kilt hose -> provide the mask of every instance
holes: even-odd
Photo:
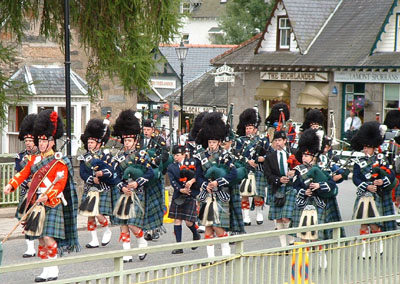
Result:
[[[168,218],[174,219],[178,219],[187,221],[192,222],[196,222],[198,217],[196,200],[195,198],[187,196],[184,203],[180,205],[177,205],[174,200],[176,199],[172,199],[168,216]]]
[[[99,192],[99,198],[100,196],[99,205],[99,214],[105,215],[108,216],[112,216],[115,203],[113,203],[112,191],[112,187],[110,190],[106,191]],[[81,201],[82,202],[85,200],[88,193],[88,191],[85,191],[83,194]]]
[[[392,199],[391,192],[385,192],[382,199],[378,194],[373,194],[376,205],[377,208],[380,215],[383,216],[391,215],[395,214]],[[391,221],[378,223],[373,223],[380,227],[382,231],[386,231],[395,230],[397,229],[397,225],[395,221],[395,220]],[[354,215],[357,208],[358,203],[359,203],[360,198],[357,194],[356,199],[354,204],[353,213],[353,218],[354,220]]]
[[[256,196],[262,197],[265,201],[266,194],[267,180],[264,175],[264,172],[262,171],[256,170],[255,172],[256,190]]]
[[[280,207],[278,207],[274,204],[273,199],[273,195],[270,189],[267,194],[272,196],[266,199],[273,201],[269,203],[271,204],[270,205],[268,217],[269,220],[275,220],[285,218],[292,219],[292,217],[296,208],[295,204],[296,196],[296,191],[293,187],[289,186],[282,186],[277,190],[280,192],[284,193],[286,198],[286,200],[284,206]]]

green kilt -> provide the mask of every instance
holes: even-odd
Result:
[[[177,219],[183,220],[191,222],[196,222],[198,217],[196,199],[192,198],[194,197],[187,197],[186,196],[185,201],[182,205],[178,205],[173,201],[176,199],[172,199],[168,216],[168,218]]]
[[[52,208],[45,206],[45,216],[42,235],[38,237],[30,236],[27,232],[26,235],[30,238],[28,239],[33,239],[42,238],[46,236],[51,237],[57,239],[65,239],[65,233],[64,218],[62,206],[63,207],[62,203],[61,202],[59,205],[54,208]]]
[[[108,190],[110,191],[105,191],[99,192],[100,199],[99,202],[99,213],[103,215],[112,216],[113,214],[114,205],[112,195],[112,189]],[[82,202],[85,200],[88,193],[88,191],[85,191],[83,194],[81,201]]]
[[[256,170],[255,172],[256,190],[256,196],[259,196],[264,198],[265,200],[266,194],[267,180],[264,175],[264,172]]]
[[[231,188],[231,192],[229,204],[230,208],[230,227],[229,231],[233,232],[244,233],[245,233],[245,231],[241,207],[241,201],[239,188],[238,186],[234,186],[232,187]]]
[[[161,182],[158,182],[145,188],[145,196],[146,204],[145,208],[144,225],[144,230],[152,230],[161,227],[163,223],[164,209],[164,198],[163,193],[164,189],[162,187]]]
[[[124,219],[120,219],[115,216],[112,217],[113,224],[118,225],[132,225],[136,226],[140,228],[143,228],[144,224],[145,206],[145,196],[144,192],[140,193],[137,193],[136,195],[140,201],[140,206],[139,208],[139,204],[135,203],[134,208],[135,213],[135,217],[134,218]],[[115,191],[119,190],[116,186]],[[120,194],[120,196],[124,193]]]
[[[295,210],[296,190],[291,186],[282,186],[277,190],[280,192],[285,193],[286,199],[284,206],[280,207],[275,206],[274,202],[273,201],[272,191],[270,190],[268,191],[268,195],[272,195],[266,199],[270,200],[270,205],[268,217],[269,220],[275,220],[285,218],[292,219],[294,208]]]
[[[380,215],[383,216],[391,215],[395,214],[391,195],[391,191],[387,192],[386,191],[382,198],[377,194],[373,194],[377,209]],[[374,223],[380,227],[382,231],[385,231],[396,230],[397,228],[396,222],[393,219],[393,221]],[[361,197],[357,195],[356,198],[354,205],[353,212],[353,220],[357,207],[357,206]]]
[[[230,209],[229,202],[224,202],[220,201],[217,197],[215,197],[217,201],[218,205],[219,222],[216,222],[216,220],[214,220],[213,227],[219,227],[224,229],[228,231],[230,227]]]

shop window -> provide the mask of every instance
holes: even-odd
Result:
[[[28,106],[10,106],[8,109],[8,132],[19,132],[22,121],[28,114]]]
[[[278,17],[278,30],[277,37],[278,35],[277,42],[277,50],[288,50],[290,47],[290,31],[291,27],[290,26],[289,19],[286,17]]]
[[[345,88],[346,96],[346,109],[345,118],[349,117],[350,113],[350,109],[351,110],[355,111],[358,116],[361,120],[363,123],[364,119],[365,97],[365,84],[363,83],[356,83],[352,84],[346,84]]]
[[[384,101],[383,103],[384,117],[389,110],[398,109],[400,106],[400,85],[396,84],[385,84],[384,89]]]

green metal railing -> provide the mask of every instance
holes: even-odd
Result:
[[[0,184],[1,188],[0,203],[0,207],[3,205],[8,205],[15,204],[15,205],[19,203],[19,189],[8,195],[3,194],[3,189],[7,184],[11,178],[15,175],[14,163],[0,163]]]
[[[170,244],[125,250],[112,251],[87,255],[71,256],[50,261],[37,261],[29,263],[4,266],[0,267],[0,274],[31,270],[47,266],[58,265],[71,265],[83,276],[51,282],[55,283],[186,283],[318,283],[400,283],[400,244],[400,230],[379,233],[360,236],[340,237],[340,228],[398,219],[399,215],[392,215],[365,220],[354,220],[317,225],[307,228],[298,228],[239,235],[230,237]],[[201,247],[212,244],[220,244],[228,241],[236,243],[234,253],[229,256],[221,256],[211,259],[205,258],[145,267],[133,269],[124,269],[122,256],[149,253],[148,259],[161,251],[169,251],[180,248]],[[281,247],[265,249],[261,248],[256,251],[245,251],[244,244],[261,238],[267,242],[272,238],[276,238],[283,233],[290,234],[312,230],[322,230],[333,229],[333,239],[308,243],[299,244],[288,247]],[[96,261],[107,259],[113,261],[113,271],[92,275],[82,275],[81,263],[85,263],[85,267],[96,265]],[[363,246],[371,251],[370,257],[362,258],[361,253]],[[381,253],[380,249],[381,243],[383,249]],[[204,267],[201,263],[208,263]],[[111,268],[107,266],[104,270]],[[324,260],[326,256],[326,266]]]

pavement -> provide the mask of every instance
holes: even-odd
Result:
[[[0,241],[4,239],[13,229],[18,223],[18,221],[15,217],[15,213],[17,208],[16,206],[14,207],[10,207],[0,208]],[[23,233],[23,229],[20,224],[11,235],[8,240],[12,239],[25,238]],[[86,229],[87,225],[87,217],[78,214],[77,221],[78,219],[78,230]]]

